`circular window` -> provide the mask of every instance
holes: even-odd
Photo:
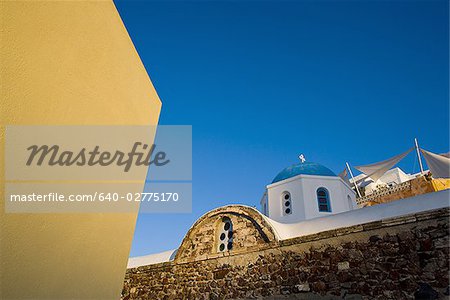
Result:
[[[292,206],[291,195],[289,191],[284,191],[281,195],[281,206],[282,204],[281,210],[283,213],[283,215],[288,215],[292,213]]]
[[[229,242],[227,246],[227,249],[230,250],[231,250],[233,246],[232,242]]]
[[[233,236],[233,233],[234,232],[230,231],[228,233],[228,237],[230,240]]]
[[[229,230],[231,225],[230,224],[229,222],[226,222],[224,226],[224,230],[228,231]]]
[[[222,233],[220,236],[220,240],[224,240],[226,236],[225,233]]]
[[[225,249],[225,244],[221,243],[223,244],[220,244],[220,248],[219,246],[220,251],[224,251]]]

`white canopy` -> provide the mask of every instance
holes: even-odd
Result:
[[[447,156],[432,153],[423,149],[420,149],[434,178],[450,178],[450,160]]]
[[[367,165],[358,166],[354,167],[365,174],[373,180],[376,181],[380,178],[390,169],[395,165],[414,149],[414,146],[403,153],[383,161]]]

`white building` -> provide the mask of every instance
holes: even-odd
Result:
[[[411,175],[412,174],[407,174],[402,170],[397,167],[387,171],[382,177],[375,181],[371,178],[366,176],[365,174],[361,174],[357,176],[355,176],[354,180],[357,182],[359,187],[364,189],[364,195],[370,195],[375,191],[381,188],[392,187],[410,180],[421,174],[417,174]],[[353,179],[349,180],[353,185]]]
[[[295,223],[311,219],[349,211],[356,208],[356,196],[354,191],[338,176],[334,174],[331,170],[320,164],[311,162],[301,162],[282,170],[266,188],[266,192],[261,200],[262,213],[271,219],[281,223]]]
[[[341,228],[349,227],[376,221],[385,220],[388,222],[394,218],[437,209],[449,207],[450,189],[433,193],[429,193],[378,205],[366,207],[338,214],[331,214],[326,217],[303,221],[296,223],[292,223],[278,222],[267,217],[264,218],[274,230],[278,241],[288,240],[294,238],[318,233]],[[160,253],[137,257],[129,258],[128,264],[127,268],[132,268],[173,261],[178,250],[176,249]],[[224,213],[233,205],[222,207]],[[247,207],[249,210],[254,208]]]

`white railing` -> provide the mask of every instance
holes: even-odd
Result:
[[[398,192],[411,189],[411,181],[407,181],[390,187],[384,187],[377,190],[372,193],[372,194],[361,197],[356,199],[356,201],[358,205],[362,205],[368,202],[376,202],[375,200],[379,199],[392,194]]]

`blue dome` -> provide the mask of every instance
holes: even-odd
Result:
[[[312,162],[305,162],[301,163],[298,163],[284,169],[273,179],[272,183],[278,182],[302,174],[307,175],[330,176],[337,176],[331,170],[324,166],[320,164]]]

